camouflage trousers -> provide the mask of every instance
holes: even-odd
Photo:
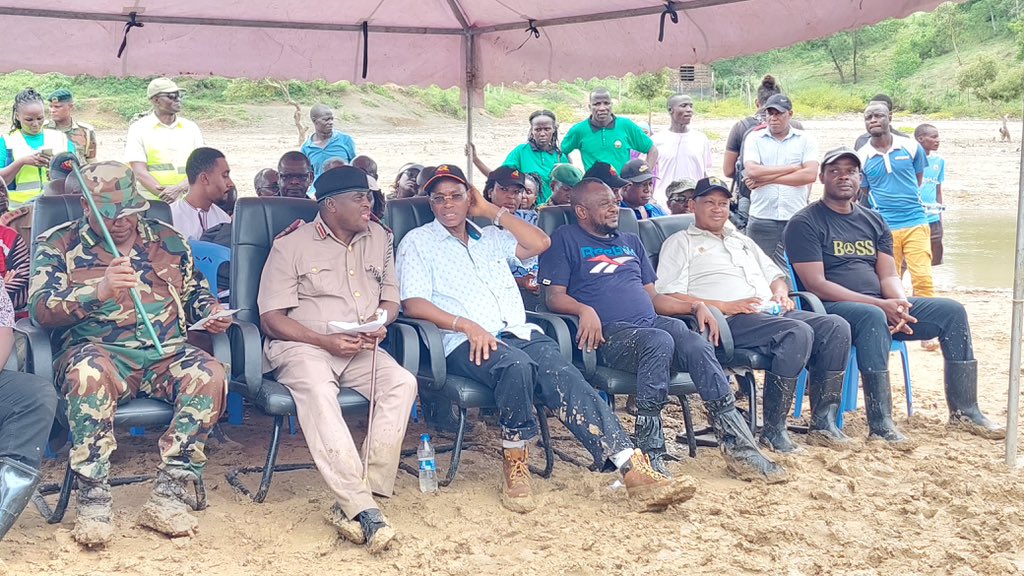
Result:
[[[130,349],[112,345],[90,343],[69,348],[56,361],[57,384],[67,400],[71,441],[70,466],[78,475],[97,480],[108,477],[110,456],[118,446],[112,429],[117,405],[135,398],[149,397],[174,404],[175,412],[169,427],[159,440],[162,468],[177,468],[199,477],[206,462],[205,445],[208,436],[223,411],[226,397],[226,379],[224,365],[205,352],[190,345],[166,347],[162,356],[153,349]]]

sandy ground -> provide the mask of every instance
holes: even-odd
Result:
[[[543,506],[525,517],[502,510],[496,497],[500,470],[495,429],[478,421],[470,437],[485,447],[466,451],[457,482],[435,495],[420,494],[415,476],[399,471],[396,495],[381,505],[400,532],[401,546],[377,558],[341,540],[321,518],[333,501],[315,470],[277,474],[267,502],[257,506],[234,492],[223,476],[233,467],[263,464],[272,421],[250,409],[244,426],[226,428],[238,445],[224,445],[212,453],[206,475],[210,502],[196,537],[171,540],[133,526],[139,508],[148,496],[149,484],[114,488],[116,539],[103,551],[83,551],[70,539],[74,506],[61,525],[47,526],[31,506],[0,547],[0,574],[29,575],[326,574],[722,574],[1024,574],[1024,478],[1003,464],[1003,445],[946,429],[940,355],[911,346],[915,415],[907,422],[897,362],[893,362],[895,414],[904,430],[919,440],[920,448],[907,455],[865,441],[864,409],[848,416],[847,432],[858,439],[855,449],[842,454],[810,446],[802,455],[782,459],[793,479],[788,484],[769,487],[726,479],[722,457],[713,449],[701,449],[698,457],[671,464],[672,472],[697,477],[701,486],[695,499],[659,515],[634,512],[622,490],[611,490],[615,475],[597,474],[559,460],[552,479],[533,483]],[[1011,146],[994,143],[995,122],[940,122],[947,161],[969,169],[951,170],[947,200],[979,208],[1007,210],[1014,208],[1018,125]],[[393,174],[404,161],[459,161],[465,131],[460,124],[393,110],[362,110],[361,127],[351,129],[361,149],[379,160],[381,175]],[[981,365],[980,404],[994,419],[1005,419],[1009,337],[1010,295],[1001,291],[963,291],[951,295],[965,302],[972,319],[976,352]],[[259,129],[206,132],[210,144],[226,150],[243,195],[252,193],[251,175],[295,143],[290,111],[285,108],[262,109]],[[114,474],[151,474],[159,460],[154,446],[158,431],[141,438],[122,436],[113,463]],[[496,163],[524,135],[526,122],[480,120],[476,141],[486,161]],[[853,139],[862,130],[857,118],[849,118],[807,122],[825,149]],[[285,437],[279,463],[305,462],[310,459],[301,434]],[[582,451],[563,427],[552,419],[556,447],[582,457]],[[711,135],[718,155],[731,122],[697,122]],[[119,134],[103,132],[100,156],[120,150]],[[46,463],[47,481],[57,481],[63,470],[63,458]],[[678,406],[668,408],[669,433],[683,430]],[[424,426],[413,423],[406,439],[410,449]],[[353,430],[365,430],[365,422],[353,417]],[[900,120],[897,125],[914,127],[914,120]]]

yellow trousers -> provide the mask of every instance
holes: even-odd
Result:
[[[918,226],[892,231],[893,239],[893,254],[896,264],[898,273],[901,278],[905,269],[909,269],[914,297],[934,297],[934,291],[932,269],[931,231],[927,223]]]

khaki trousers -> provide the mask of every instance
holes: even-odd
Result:
[[[381,349],[377,349],[374,417],[370,425],[373,443],[368,452],[369,467],[367,481],[362,480],[362,462],[338,403],[339,387],[349,388],[368,398],[370,394],[372,351],[362,349],[350,359],[337,358],[320,348],[308,344],[275,342],[267,357],[275,368],[276,380],[290,389],[296,405],[298,418],[314,462],[347,517],[351,519],[364,510],[377,507],[372,494],[387,496],[392,495],[404,436],[417,390],[416,378]]]
[[[931,231],[927,223],[914,227],[892,231],[893,241],[893,253],[898,273],[901,278],[905,269],[909,269],[914,297],[934,297],[932,266]]]

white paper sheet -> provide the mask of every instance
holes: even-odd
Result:
[[[201,319],[188,328],[190,330],[206,330],[206,324],[213,320],[230,317],[237,313],[238,309],[228,309],[226,310],[222,310],[206,318]]]
[[[387,323],[387,312],[381,309],[378,316],[373,320],[364,324],[360,324],[352,322],[332,321],[328,323],[329,334],[346,334],[353,335],[361,333],[371,333],[377,331]]]

